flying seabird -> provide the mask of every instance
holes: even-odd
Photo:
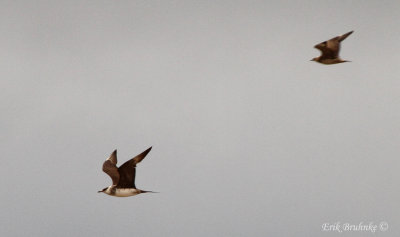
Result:
[[[103,164],[102,170],[110,176],[113,184],[111,186],[107,187],[97,193],[102,192],[112,196],[123,197],[133,196],[142,193],[155,193],[152,191],[147,191],[141,190],[136,188],[135,183],[136,164],[142,161],[152,148],[152,146],[140,154],[130,160],[126,162],[118,168],[116,167],[117,161],[117,150],[115,150],[110,156]]]
[[[353,33],[353,31],[351,31],[343,35],[335,37],[329,40],[316,45],[313,47],[318,49],[321,51],[321,55],[318,57],[312,59],[311,61],[315,61],[324,64],[334,64],[346,62],[351,62],[346,60],[342,60],[339,56],[340,46],[340,42],[347,38],[349,35]]]

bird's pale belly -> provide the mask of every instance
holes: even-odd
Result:
[[[115,194],[115,196],[120,197],[125,197],[132,196],[136,195],[140,193],[140,190],[128,188],[124,189],[116,189]]]

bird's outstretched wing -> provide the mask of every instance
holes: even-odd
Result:
[[[337,50],[333,50],[338,47],[333,45],[333,43],[329,41],[325,41],[323,42],[318,44],[313,47],[316,48],[320,50],[321,51],[321,55],[320,57],[321,59],[332,58],[336,58],[336,57],[338,54]]]
[[[355,31],[351,31],[347,33],[346,33],[341,36],[338,36],[338,41],[340,42],[344,40],[345,39]]]
[[[103,167],[102,170],[110,176],[112,180],[113,184],[113,185],[117,185],[119,181],[120,177],[117,166],[116,167],[117,161],[117,150],[114,150],[114,151],[107,160],[103,163]]]
[[[353,31],[351,31],[347,33],[340,36],[335,37],[329,40],[323,42],[314,46],[316,48],[320,50],[321,52],[321,59],[333,59],[338,57],[339,56],[340,48],[340,42],[347,38],[349,35],[353,33]]]
[[[118,168],[119,174],[120,174],[120,178],[118,183],[117,188],[136,188],[135,183],[135,177],[136,169],[135,171],[136,164],[142,161],[150,151],[153,148],[151,147],[146,150],[140,154],[136,156],[130,160],[126,162]]]

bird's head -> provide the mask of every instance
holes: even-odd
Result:
[[[104,192],[109,188],[107,187],[102,190],[97,192],[99,193]]]

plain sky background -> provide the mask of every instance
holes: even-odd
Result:
[[[322,232],[322,223],[347,222],[353,224],[385,221],[390,225],[387,232],[378,232],[374,236],[400,236],[400,164],[399,160],[400,146],[400,1],[108,1],[13,1],[0,1],[0,110],[0,139],[2,159],[0,186],[0,236],[188,236],[373,236],[365,232]],[[119,165],[148,148],[154,146],[147,157],[138,165],[136,183],[138,188],[161,192],[126,198],[116,198],[96,192],[111,184],[111,180],[101,169],[103,161],[117,148]],[[352,30],[356,31],[342,43],[341,57],[352,62],[328,66],[308,61],[319,54],[314,45]]]

